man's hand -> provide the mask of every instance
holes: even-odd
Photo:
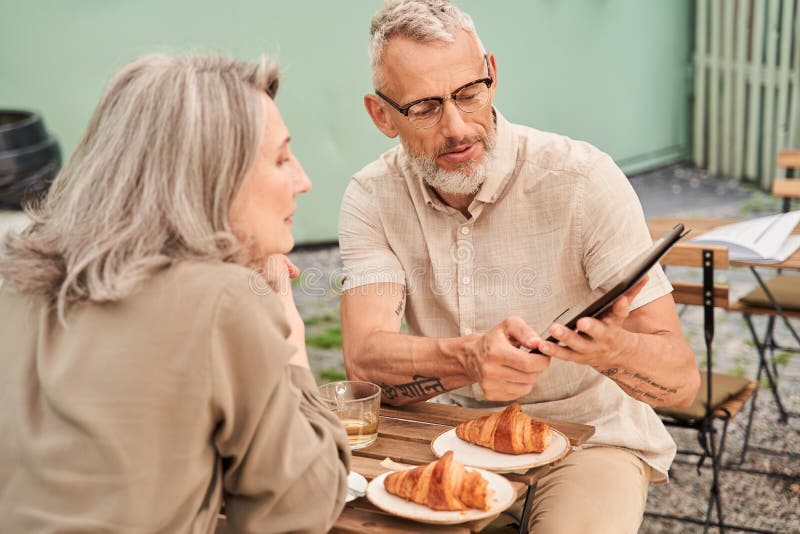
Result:
[[[538,347],[541,340],[531,327],[518,317],[509,317],[485,334],[480,335],[475,351],[463,365],[469,377],[480,384],[488,400],[499,401],[513,400],[528,394],[537,378],[549,365],[550,360],[549,356],[530,353],[521,347],[532,349]]]
[[[649,277],[645,277],[615,302],[610,310],[600,320],[588,317],[581,318],[577,324],[578,332],[573,331],[562,325],[552,325],[548,333],[562,344],[542,341],[538,348],[542,353],[552,357],[589,365],[596,368],[603,368],[616,363],[620,355],[628,351],[636,341],[636,335],[623,328],[624,322],[629,318],[629,305],[647,283]]]

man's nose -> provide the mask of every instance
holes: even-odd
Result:
[[[440,121],[440,128],[443,136],[448,138],[463,139],[468,133],[462,112],[450,98],[443,103],[442,117]]]

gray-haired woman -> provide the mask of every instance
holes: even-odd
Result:
[[[289,133],[273,100],[278,84],[277,68],[265,58],[255,65],[218,57],[171,57],[158,55],[138,58],[111,80],[79,145],[59,175],[43,204],[31,213],[34,222],[23,234],[7,236],[0,260],[0,341],[0,400],[0,532],[213,532],[224,500],[228,527],[235,532],[322,532],[329,528],[343,507],[349,458],[347,439],[336,418],[319,402],[305,351],[304,328],[291,296],[288,260],[271,261],[272,292],[261,277],[265,260],[292,249],[291,222],[296,195],[310,189],[310,182],[289,148]]]

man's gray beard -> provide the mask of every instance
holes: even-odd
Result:
[[[441,169],[436,163],[435,157],[414,153],[401,137],[401,141],[412,169],[416,173],[430,186],[439,192],[448,194],[471,195],[477,192],[485,181],[494,158],[495,141],[496,137],[494,131],[486,137],[484,154],[480,161],[476,163],[471,162],[453,171]]]

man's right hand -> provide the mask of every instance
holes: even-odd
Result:
[[[524,348],[531,349],[537,348],[541,340],[534,330],[518,317],[508,317],[485,334],[481,334],[474,351],[463,364],[469,376],[480,385],[487,399],[494,401],[507,401],[517,399],[529,393],[538,377],[549,365],[550,358],[540,354],[532,354]]]
[[[422,401],[439,394],[476,383],[480,384],[488,400],[503,401],[514,400],[529,393],[535,380],[549,365],[549,357],[539,354],[532,354],[527,351],[538,347],[542,339],[519,317],[509,317],[486,333],[447,338],[423,337],[399,333],[405,304],[405,287],[397,284],[379,283],[359,286],[344,292],[341,302],[341,317],[344,359],[349,379],[370,381],[381,385],[384,390],[384,402],[396,405]],[[407,386],[417,380],[427,380],[439,386],[421,391]],[[397,388],[405,386],[402,392]]]

